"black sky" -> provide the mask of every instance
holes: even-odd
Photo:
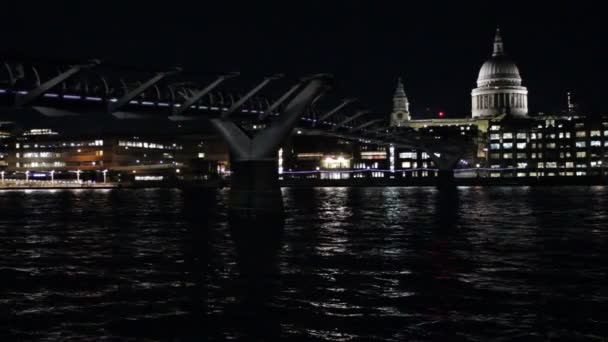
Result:
[[[507,52],[517,63],[529,92],[531,112],[557,112],[565,107],[565,92],[570,88],[585,112],[608,115],[608,106],[605,100],[608,56],[605,6],[597,2],[546,2],[490,1],[478,3],[460,1],[440,2],[378,1],[360,2],[354,1],[212,2],[146,1],[125,1],[87,1],[71,2],[53,1],[4,3],[0,55],[55,60],[79,60],[95,57],[111,63],[157,68],[179,65],[189,70],[218,72],[235,70],[257,75],[281,72],[295,77],[311,73],[325,72],[335,74],[338,94],[359,97],[370,107],[380,112],[388,110],[397,77],[402,75],[415,117],[423,117],[427,105],[435,111],[444,110],[453,118],[470,114],[470,91],[474,87],[479,67],[490,54],[495,27],[500,24]]]

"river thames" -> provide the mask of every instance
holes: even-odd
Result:
[[[287,217],[282,234],[266,234],[275,228],[262,224],[229,227],[226,209],[228,191],[188,191],[173,189],[57,190],[0,191],[0,340],[188,341],[215,340],[273,341],[281,339],[323,341],[515,341],[605,341],[608,337],[608,187],[461,187],[454,193],[442,193],[431,187],[391,188],[337,188],[283,189]],[[246,233],[247,238],[234,242],[235,230]]]

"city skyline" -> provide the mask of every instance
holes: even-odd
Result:
[[[372,8],[356,3],[337,2],[323,5],[316,3],[291,11],[284,5],[256,4],[255,18],[247,14],[251,5],[229,9],[222,5],[194,6],[176,5],[175,9],[150,6],[141,7],[131,4],[116,8],[110,4],[97,9],[94,16],[85,5],[64,6],[42,5],[47,10],[31,16],[27,25],[19,25],[20,16],[14,16],[2,24],[13,31],[2,50],[2,54],[53,60],[80,60],[96,56],[105,62],[151,69],[179,65],[189,70],[216,72],[236,70],[253,75],[272,72],[283,72],[295,77],[314,72],[332,72],[339,81],[335,92],[357,96],[380,116],[390,113],[392,95],[398,77],[402,77],[414,118],[425,118],[442,110],[450,117],[467,117],[471,115],[470,93],[481,65],[491,54],[495,27],[501,27],[508,55],[515,61],[530,92],[530,113],[557,113],[566,108],[566,91],[572,91],[575,100],[588,115],[598,115],[605,112],[599,83],[605,73],[601,62],[607,54],[601,42],[606,30],[591,11],[593,5],[570,8],[567,4],[546,8],[527,6],[466,5],[458,16],[450,14],[456,5],[388,5]],[[10,4],[11,13],[24,13],[20,5]]]

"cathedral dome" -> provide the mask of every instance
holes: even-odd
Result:
[[[492,56],[483,64],[479,72],[477,83],[477,88],[473,89],[471,94],[472,98],[472,115],[474,118],[479,117],[491,117],[503,114],[507,114],[522,117],[526,116],[528,112],[528,92],[526,88],[522,86],[522,79],[517,66],[504,53],[503,41],[499,30],[497,28],[494,44]]]
[[[477,81],[478,87],[489,86],[496,86],[507,85],[520,86],[522,81],[518,68],[513,61],[504,55],[504,51],[502,39],[499,30],[497,30],[494,45],[494,49],[492,57],[485,62],[480,69]]]
[[[506,84],[520,85],[522,80],[517,66],[508,58],[504,56],[494,56],[486,61],[481,67],[477,81],[478,86],[493,85],[497,83]]]

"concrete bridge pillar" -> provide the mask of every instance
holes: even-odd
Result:
[[[443,169],[439,168],[437,180],[437,188],[442,189],[455,188],[456,186],[455,182],[453,169]]]
[[[456,186],[454,175],[454,169],[462,154],[461,150],[456,153],[450,152],[435,153],[431,153],[432,159],[437,167],[438,168],[437,187],[440,189],[454,189]]]
[[[277,153],[279,148],[291,133],[301,116],[327,85],[328,76],[322,75],[316,75],[302,82],[301,89],[286,106],[277,119],[268,126],[251,137],[233,122],[223,116],[210,121],[228,145],[231,157],[231,186],[229,198],[229,207],[230,215],[240,219],[256,221],[283,217],[283,201],[278,179]]]
[[[249,160],[243,161],[233,160],[231,163],[231,185],[229,199],[229,208],[232,214],[242,218],[259,219],[276,216],[281,216],[283,209],[283,199],[279,184],[277,168],[277,159],[271,160]]]

